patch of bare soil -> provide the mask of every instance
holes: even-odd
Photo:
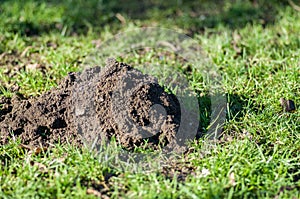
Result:
[[[175,135],[179,126],[180,120],[180,106],[176,97],[172,94],[165,92],[164,88],[158,84],[156,79],[148,75],[145,75],[124,63],[119,63],[114,60],[110,60],[102,71],[99,66],[88,69],[81,73],[69,73],[67,77],[61,81],[57,88],[51,90],[36,98],[26,99],[16,96],[11,99],[4,98],[0,99],[0,144],[5,144],[11,139],[20,138],[22,143],[35,146],[40,145],[46,146],[56,143],[69,143],[81,146],[84,141],[95,144],[99,144],[104,140],[113,137],[124,147],[128,149],[145,144],[146,141],[150,148],[156,148],[160,145],[165,145],[171,142]]]

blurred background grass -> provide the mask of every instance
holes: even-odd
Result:
[[[59,32],[66,35],[75,34],[87,34],[90,30],[102,32],[108,25],[111,30],[119,29],[122,24],[130,22],[140,26],[147,25],[156,25],[184,29],[187,33],[192,34],[202,31],[206,28],[214,28],[220,25],[235,29],[244,27],[248,23],[252,23],[266,25],[274,22],[278,9],[288,5],[288,1],[264,0],[227,0],[223,1],[219,0],[211,1],[202,0],[196,1],[189,0],[185,1],[177,0],[173,1],[143,0],[126,0],[121,2],[105,0],[91,0],[87,1],[81,0],[64,0],[66,1],[52,0],[45,1],[37,0],[26,0],[22,1],[14,0],[2,0],[0,6],[0,27],[7,31],[29,36],[34,35],[39,35],[51,32]]]

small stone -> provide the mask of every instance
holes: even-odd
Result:
[[[85,114],[85,109],[83,108],[76,107],[75,110],[75,114],[76,116],[80,116]]]
[[[27,70],[35,70],[40,67],[40,65],[36,63],[32,63],[34,64],[27,64],[26,67]]]

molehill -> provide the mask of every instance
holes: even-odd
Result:
[[[1,134],[0,141],[1,146],[10,140],[19,138],[22,143],[35,146],[40,145],[46,146],[57,143],[69,143],[73,145],[80,146],[84,143],[90,145],[97,145],[103,143],[102,141],[109,140],[113,137],[125,148],[132,149],[136,146],[146,145],[153,148],[170,143],[176,134],[180,123],[180,106],[178,101],[174,95],[166,92],[164,87],[160,86],[155,78],[151,76],[143,74],[139,71],[124,63],[119,63],[113,59],[109,59],[105,67],[94,67],[78,73],[72,72],[60,82],[58,86],[37,97],[25,99],[16,95],[10,99],[6,98],[0,99],[1,108],[0,113],[0,130]]]

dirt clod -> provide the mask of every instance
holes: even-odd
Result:
[[[283,109],[283,111],[288,112],[292,112],[296,110],[294,101],[292,100],[287,100],[283,98],[280,98],[280,103]]]
[[[0,144],[5,144],[11,139],[20,138],[23,144],[33,145],[48,145],[56,143],[70,143],[80,147],[85,140],[88,144],[99,144],[104,140],[114,137],[124,148],[131,149],[136,146],[140,146],[146,143],[152,148],[156,148],[160,145],[166,145],[173,139],[179,126],[180,120],[180,106],[176,97],[172,94],[165,92],[165,89],[158,84],[156,79],[148,75],[144,75],[139,71],[124,63],[120,63],[110,59],[104,69],[97,67],[91,68],[79,73],[69,73],[60,83],[57,87],[35,98],[25,99],[16,96],[11,99],[0,99],[0,129],[1,135],[0,140]]]

